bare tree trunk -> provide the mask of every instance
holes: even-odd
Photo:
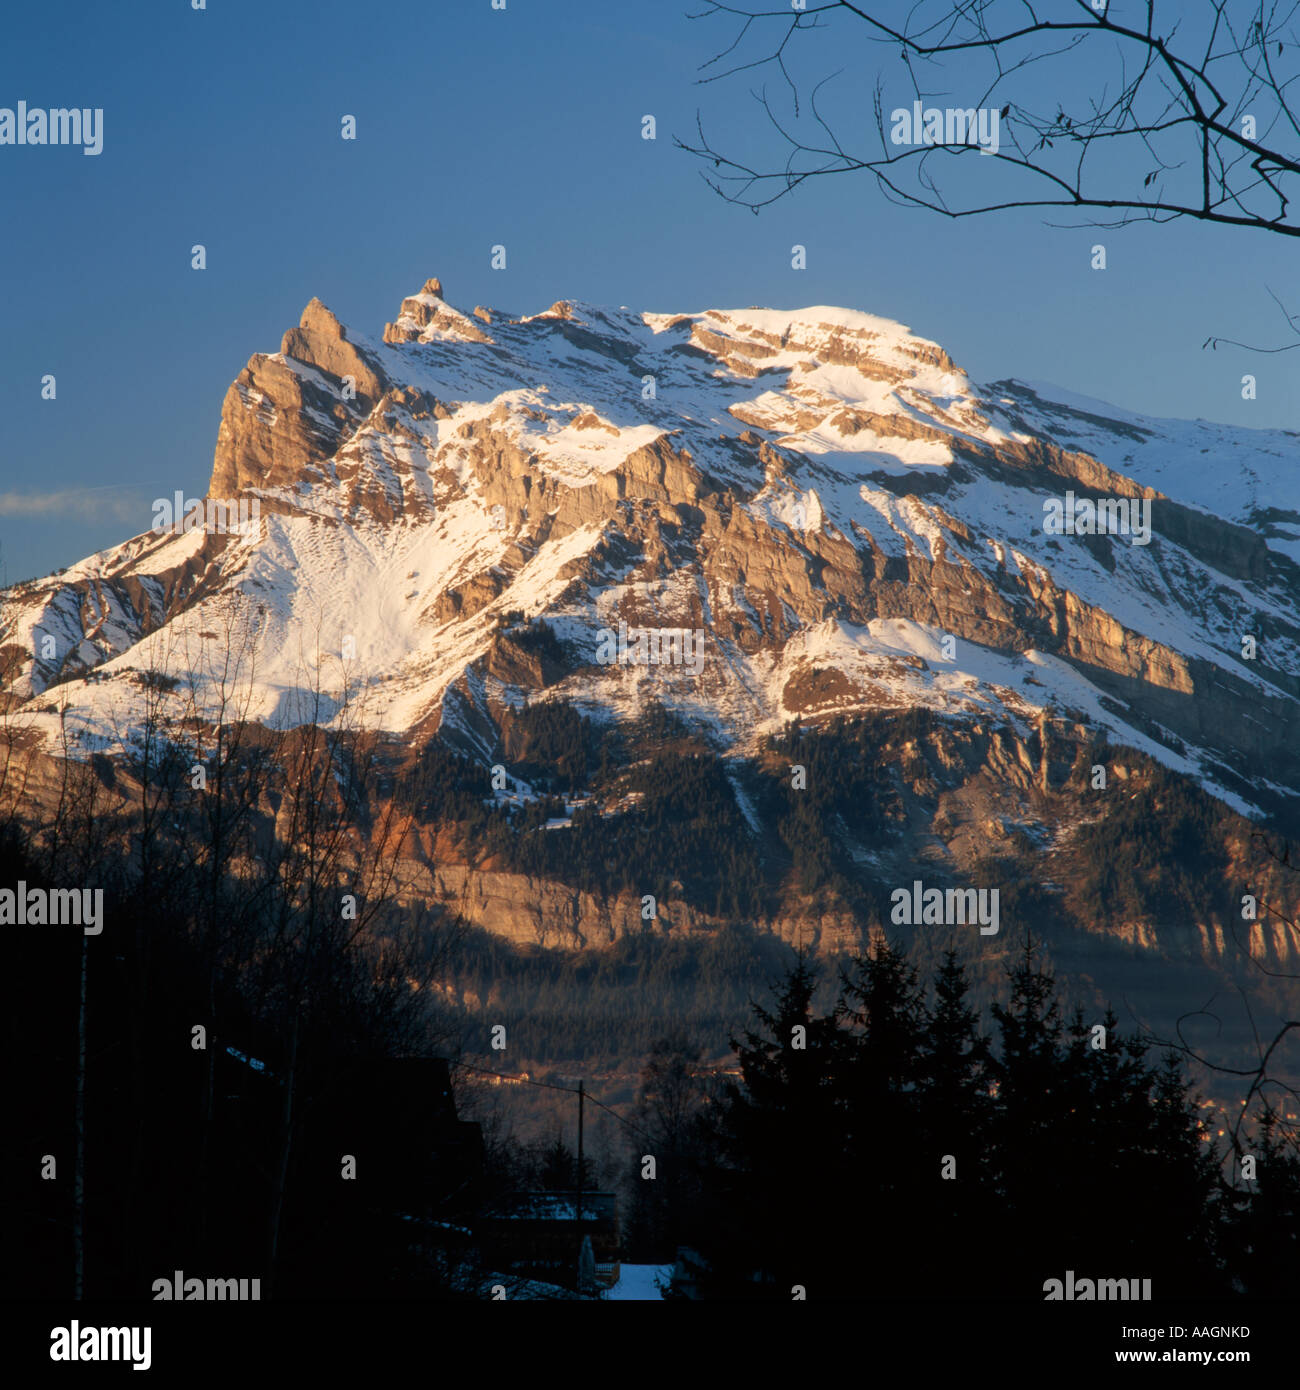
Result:
[[[88,950],[89,939],[83,932],[81,944],[81,959],[78,1024],[78,1061],[75,1100],[74,1221],[74,1298],[80,1302],[84,1296],[84,1187],[85,1117],[86,1018]]]
[[[288,1065],[284,1082],[284,1102],[282,1111],[280,1152],[272,1192],[266,1277],[267,1295],[273,1297],[289,1167],[291,1162],[299,1035],[300,1029],[299,1012],[295,1010],[292,1026]]]

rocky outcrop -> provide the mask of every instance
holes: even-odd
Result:
[[[464,865],[404,860],[399,869],[402,885],[398,900],[414,904],[435,903],[467,923],[521,946],[541,946],[556,949],[599,948],[646,929],[691,935],[715,932],[727,919],[714,918],[681,901],[667,900],[657,905],[654,919],[643,918],[641,898],[626,893],[612,900],[527,875],[471,868]],[[848,911],[821,913],[798,912],[755,924],[796,946],[836,953],[860,950],[865,936]]]
[[[427,340],[444,336],[467,342],[489,343],[493,340],[468,318],[443,301],[441,282],[435,277],[427,280],[420,293],[403,300],[397,321],[384,326],[383,342],[394,345]],[[476,309],[475,314],[482,319],[486,311]],[[483,321],[490,323],[490,316]]]
[[[296,490],[304,483],[324,477],[323,466],[343,445],[385,392],[389,383],[369,356],[347,339],[343,326],[317,298],[304,309],[299,326],[285,333],[279,355],[255,354],[228,391],[223,407],[208,496],[215,498],[233,498],[257,492],[267,510],[283,509],[286,503],[264,497],[266,489]]]

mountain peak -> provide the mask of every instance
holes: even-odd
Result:
[[[329,308],[318,297],[313,296],[304,309],[300,318],[300,327],[306,330],[315,330],[329,333],[339,337],[346,336],[341,323]]]
[[[254,354],[226,393],[208,496],[235,499],[247,490],[295,489],[304,469],[325,462],[391,385],[371,352],[349,340],[346,329],[321,299],[313,297],[303,309],[298,326],[285,332],[278,354]]]
[[[314,297],[303,310],[299,327],[289,330],[283,337],[280,355],[316,368],[341,384],[347,377],[352,379],[358,399],[372,403],[383,393],[384,385],[369,358],[349,340],[344,326],[323,302]]]
[[[493,342],[468,316],[445,302],[441,280],[435,276],[426,280],[420,293],[403,299],[396,322],[385,325],[383,341],[391,345],[409,342],[458,341],[463,342]]]
[[[650,683],[663,704],[704,720],[719,743],[744,748],[793,719],[815,723],[858,711],[914,704],[973,719],[1001,718],[1032,732],[1049,706],[1201,779],[1215,794],[1262,807],[1300,776],[1293,752],[1300,720],[1295,603],[1300,540],[1255,520],[1265,507],[1296,506],[1292,441],[1269,433],[1163,423],[1007,381],[979,387],[935,344],[893,321],[833,306],[646,314],[563,298],[538,315],[466,314],[446,303],[431,276],[373,346],[313,298],[277,353],[254,355],[226,395],[209,496],[257,500],[268,521],[259,537],[237,544],[189,536],[124,546],[105,562],[121,579],[118,625],[105,626],[67,578],[32,596],[22,620],[35,628],[66,608],[68,647],[85,666],[149,662],[127,652],[162,625],[184,634],[215,630],[206,603],[273,604],[281,626],[262,651],[259,696],[266,719],[293,680],[292,626],[326,613],[368,635],[356,655],[376,692],[371,718],[392,733],[442,725],[487,731],[514,700],[573,698],[591,713],[621,718]],[[602,663],[597,635],[627,627],[708,632],[709,661],[698,670]],[[1126,510],[1153,502],[1143,534],[1050,533],[1044,509],[1098,492]],[[1232,448],[1254,488],[1233,499],[1213,490],[1221,470],[1188,462]],[[510,636],[519,613],[553,633],[543,668]],[[1266,657],[1242,663],[1240,633],[1263,633]],[[1230,719],[1232,701],[1251,703],[1250,723]],[[950,635],[956,655],[933,658],[932,646]],[[56,673],[41,667],[30,676],[33,694]]]

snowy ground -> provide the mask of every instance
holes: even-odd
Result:
[[[673,1269],[673,1265],[635,1265],[623,1264],[620,1268],[620,1280],[607,1292],[607,1299],[614,1301],[658,1301],[663,1297],[656,1285],[656,1279],[666,1282]]]

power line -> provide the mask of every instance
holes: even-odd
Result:
[[[558,1090],[571,1094],[577,1094],[576,1089],[547,1082],[534,1080],[528,1077],[504,1073],[481,1067],[462,1061],[457,1061],[445,1058],[450,1066],[458,1067],[513,1081],[517,1083]]]
[[[512,1081],[518,1084],[525,1084],[542,1088],[558,1090],[571,1095],[582,1095],[585,1099],[610,1114],[621,1124],[649,1144],[654,1143],[647,1134],[608,1105],[596,1098],[591,1092],[548,1082],[535,1080],[529,1077],[504,1073],[465,1062],[448,1060],[450,1065]]]
[[[653,1140],[642,1130],[620,1115],[610,1107],[587,1092],[586,1099],[609,1113],[624,1126],[635,1133],[648,1144],[653,1144]]]

